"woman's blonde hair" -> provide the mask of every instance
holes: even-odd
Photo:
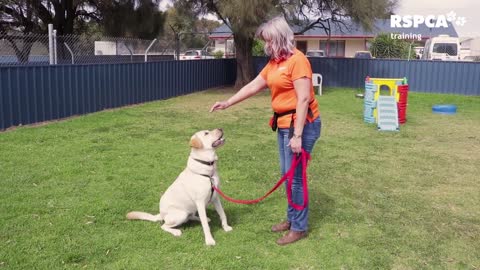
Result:
[[[265,45],[264,49],[266,54],[270,56],[274,59],[281,60],[288,58],[293,53],[294,45],[294,36],[293,32],[283,17],[276,17],[261,25],[258,29],[256,33],[256,37],[266,42],[270,43],[270,46]]]

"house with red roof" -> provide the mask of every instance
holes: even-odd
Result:
[[[327,57],[353,57],[356,51],[363,51],[369,49],[371,41],[378,35],[382,33],[388,33],[392,38],[403,39],[423,47],[427,39],[441,35],[447,35],[453,37],[459,37],[452,23],[448,22],[448,27],[429,28],[426,24],[421,24],[417,27],[403,28],[396,28],[391,26],[390,19],[379,19],[374,22],[371,30],[367,30],[358,24],[352,22],[341,24],[332,24],[332,28],[329,36],[325,30],[321,28],[311,29],[301,34],[295,35],[295,46],[304,53],[308,50],[325,50]],[[227,57],[233,55],[235,50],[233,34],[227,25],[222,25],[211,33],[209,38],[213,40],[215,44],[215,50],[223,51]],[[293,26],[294,33],[296,27]]]

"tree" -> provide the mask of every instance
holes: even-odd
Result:
[[[167,18],[164,27],[164,34],[163,39],[175,41],[176,49],[177,51],[182,49],[191,48],[202,48],[209,42],[208,34],[212,31],[220,26],[220,22],[206,19],[204,18],[198,18],[199,14],[188,7],[184,7],[181,2],[176,2],[173,6],[167,9]]]
[[[152,39],[158,36],[162,31],[165,17],[158,7],[160,0],[112,0],[108,1],[100,0],[0,0],[0,36],[10,42],[20,62],[26,62],[33,43],[37,41],[38,36],[30,36],[26,38],[11,35],[16,34],[26,35],[33,34],[46,34],[48,30],[48,24],[52,24],[57,33],[60,45],[58,53],[59,58],[66,57],[67,53],[62,44],[69,43],[68,39],[64,39],[65,35],[74,34],[79,35],[86,31],[101,32],[117,36],[135,37],[145,39]],[[93,25],[100,22],[103,27],[99,28]]]
[[[195,23],[195,29],[196,33],[200,33],[197,38],[200,42],[200,44],[209,44],[210,40],[209,38],[209,34],[220,26],[222,24],[219,22],[214,20],[210,20],[205,18],[201,18],[200,20],[196,20]]]
[[[373,56],[377,58],[391,58],[408,59],[409,49],[415,53],[410,46],[413,46],[409,42],[399,39],[392,39],[389,34],[384,33],[379,35],[373,40],[371,45],[370,50]]]
[[[101,18],[95,5],[91,5],[96,1],[90,0],[1,0],[0,11],[0,32],[17,33],[21,33],[25,34],[32,33],[37,33],[44,34],[48,32],[48,24],[52,24],[57,31],[58,35],[72,34],[74,32],[75,20],[79,18],[84,19],[93,19],[98,20]]]
[[[105,2],[100,6],[102,17],[103,15],[102,22],[105,34],[110,36],[121,37],[128,37],[146,39],[153,39],[159,36],[163,31],[163,26],[165,22],[166,15],[158,9],[158,7],[160,0],[118,0]]]
[[[0,32],[17,33],[21,33],[26,34],[30,33],[45,34],[48,32],[48,24],[52,24],[57,31],[57,35],[61,36],[71,34],[81,34],[82,27],[87,22],[93,21],[104,25],[104,31],[109,34],[112,33],[118,36],[131,36],[150,39],[157,36],[162,32],[164,17],[162,12],[158,10],[160,0],[112,0],[108,1],[98,0],[0,0]]]
[[[195,32],[195,19],[198,15],[194,11],[187,8],[183,8],[180,3],[174,3],[174,5],[167,10],[167,17],[166,22],[164,26],[164,32],[165,34],[163,38],[174,42],[176,52],[178,54],[180,50],[191,46],[192,41],[192,37],[191,33]]]
[[[52,24],[57,31],[57,35],[61,36],[73,33],[75,28],[75,20],[80,18],[84,20],[88,18],[93,19],[99,19],[97,11],[95,7],[91,5],[92,0],[0,0],[0,36],[9,41],[12,46],[19,61],[23,63],[28,61],[28,57],[33,43],[37,41],[38,36],[31,36],[27,39],[9,34],[20,34],[24,35],[35,34],[46,34],[48,31],[48,24]]]
[[[347,21],[351,20],[362,24],[366,29],[370,29],[375,18],[384,18],[391,12],[397,0],[246,0],[242,1],[232,0],[175,0],[174,2],[182,3],[183,7],[189,8],[199,14],[213,13],[226,25],[232,30],[235,42],[237,61],[237,79],[234,87],[239,88],[253,79],[252,49],[255,31],[261,23],[274,16],[282,15],[290,22],[296,34],[300,34],[310,29],[317,28],[323,28],[328,35],[332,24],[338,24],[348,27]]]

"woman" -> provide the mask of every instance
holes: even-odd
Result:
[[[256,36],[265,42],[265,53],[270,56],[270,60],[257,77],[232,96],[228,100],[217,102],[211,107],[210,111],[223,110],[256,94],[267,87],[271,90],[271,100],[274,113],[271,123],[272,129],[278,129],[277,133],[281,171],[284,175],[290,167],[292,159],[296,153],[301,153],[301,148],[310,153],[320,135],[321,124],[318,107],[311,81],[312,73],[310,63],[303,53],[296,49],[293,44],[294,40],[293,32],[282,17],[277,17],[258,27]],[[288,204],[287,213],[287,220],[273,226],[271,231],[276,232],[288,231],[289,232],[276,241],[280,245],[289,244],[306,237],[308,228],[308,205],[302,210],[297,210]],[[302,167],[298,166],[296,170],[292,190],[292,199],[295,204],[303,205]]]

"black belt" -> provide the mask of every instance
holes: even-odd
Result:
[[[280,113],[274,112],[273,116],[271,120],[271,125],[272,131],[276,131],[277,129],[277,124],[278,118],[283,116],[291,114],[291,120],[289,130],[289,138],[292,138],[294,130],[294,120],[293,116],[296,112],[296,109],[295,109]],[[313,100],[309,103],[308,114],[312,119],[314,115],[310,107],[310,104],[313,103]]]

